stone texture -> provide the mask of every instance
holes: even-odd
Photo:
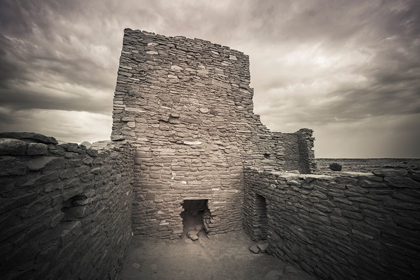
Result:
[[[28,144],[27,155],[44,155],[48,154],[48,145],[41,143],[30,143]]]
[[[132,266],[134,269],[139,269],[140,267],[141,266],[137,263],[133,263]]]
[[[406,170],[412,169],[419,170],[420,168],[420,159],[412,158],[367,158],[359,159],[337,158],[317,158],[316,160],[319,171],[328,172],[330,171],[329,164],[334,163],[340,163],[343,167],[343,171],[371,172],[379,172],[406,173]],[[381,179],[378,175],[375,179]]]
[[[27,167],[24,162],[23,162],[17,158],[9,156],[0,156],[0,176],[17,175],[25,175],[27,171]]]
[[[285,166],[284,170],[291,171],[297,170],[301,173],[314,173],[317,169],[313,148],[315,139],[312,135],[313,131],[309,129],[301,129],[294,133],[289,133],[273,132],[273,137],[277,143],[281,143],[283,147],[280,151],[277,151],[277,157],[281,158],[285,162]]]
[[[299,169],[302,173],[311,172],[310,163],[313,155],[310,130],[298,131],[293,141],[307,154],[298,157],[297,162],[292,164],[285,158],[283,142],[265,127],[253,112],[253,90],[250,86],[249,57],[238,51],[206,41],[181,37],[168,37],[137,30],[125,29],[117,82],[114,98],[113,125],[111,140],[129,140],[137,149],[134,190],[136,194],[132,212],[134,234],[174,239],[182,233],[182,224],[180,204],[187,199],[207,199],[210,212],[207,231],[209,235],[242,229],[243,190],[244,186],[242,174],[243,166],[259,166],[264,170],[286,170]]]
[[[267,280],[278,280],[280,276],[281,276],[285,273],[283,271],[277,270],[271,270],[265,275],[264,279]]]
[[[257,245],[261,253],[266,253],[268,247],[268,243],[262,243]]]
[[[251,245],[249,248],[250,251],[255,254],[259,254],[260,253],[260,249],[257,244],[253,244],[255,245]]]
[[[93,146],[92,145],[91,143],[87,141],[83,141],[80,145],[82,145],[86,147],[88,149]]]
[[[22,140],[0,139],[8,145],[0,145],[0,154],[10,154],[0,156],[0,218],[2,225],[0,231],[0,274],[3,279],[115,279],[132,235],[130,214],[131,212],[134,151],[128,143],[114,144],[109,141],[96,150],[86,150],[86,147],[75,144],[53,145],[53,138],[31,133],[1,133],[9,137],[14,136]]]
[[[38,142],[48,144],[58,144],[57,140],[55,138],[46,136],[41,134],[28,132],[0,132],[0,138],[9,138],[26,140],[30,142]]]
[[[10,279],[115,279],[132,233],[174,239],[182,234],[181,206],[185,200],[206,200],[207,204],[203,219],[204,229],[208,235],[240,230],[242,226],[257,243],[249,248],[254,253],[267,252],[296,265],[310,273],[324,279],[419,279],[419,234],[420,186],[418,169],[380,168],[371,173],[347,172],[332,176],[309,174],[318,170],[314,158],[312,130],[302,129],[294,133],[271,132],[261,122],[259,116],[253,113],[253,90],[250,86],[249,58],[241,52],[202,40],[182,37],[167,37],[151,33],[126,29],[124,37],[114,101],[112,142],[102,141],[91,144],[58,143],[56,139],[35,133],[20,132],[0,133],[0,220],[2,224],[0,235],[0,273]],[[286,266],[285,275],[273,273],[265,275],[274,278],[301,279],[298,272]],[[202,227],[188,234],[194,241]],[[157,265],[153,264],[149,268],[157,274]],[[141,265],[134,263],[132,268],[139,269]]]
[[[199,231],[193,230],[195,231],[189,231],[187,234],[188,237],[193,241],[195,241],[199,239],[198,235]]]
[[[26,164],[29,170],[34,171],[40,170],[44,168],[47,164],[53,161],[58,158],[54,157],[44,156],[45,157],[40,157],[28,160],[27,162],[26,160]]]
[[[28,144],[23,141],[14,139],[0,138],[0,155],[26,155],[27,145]]]
[[[412,191],[417,188],[410,176],[411,172],[393,172],[389,170],[373,173],[342,173],[334,176],[302,175],[274,172],[264,172],[257,168],[246,168],[245,173],[245,193],[244,226],[247,233],[255,239],[264,239],[260,229],[268,225],[268,253],[300,267],[307,272],[322,279],[384,279],[393,278],[416,279],[420,277],[420,270],[414,248],[419,249],[420,239],[419,233],[420,217],[417,213],[420,209],[420,197]],[[283,279],[301,279],[297,273],[286,271]],[[384,180],[376,180],[371,177],[375,176]],[[258,206],[265,200],[265,207]],[[366,182],[375,182],[374,187]],[[404,195],[409,193],[414,195]]]

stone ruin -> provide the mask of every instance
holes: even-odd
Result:
[[[125,29],[113,107],[113,122],[111,140],[88,144],[58,143],[54,138],[32,133],[0,133],[0,272],[4,279],[116,279],[132,234],[176,240],[186,233],[193,239],[201,229],[208,235],[244,230],[254,240],[267,240],[267,253],[289,262],[322,279],[418,279],[420,275],[420,172],[411,170],[377,170],[372,173],[343,172],[332,175],[313,174],[317,170],[314,156],[312,130],[303,128],[295,133],[270,132],[253,112],[253,91],[250,87],[249,58],[241,52],[203,40],[180,37],[167,37],[142,31]]]
[[[315,167],[314,160],[312,130],[304,129],[292,134],[272,133],[261,122],[258,115],[253,114],[253,91],[250,87],[249,57],[242,53],[207,41],[182,37],[167,37],[146,32],[127,30],[125,32],[114,101],[112,140],[128,140],[136,149],[135,163],[134,198],[132,217],[134,234],[157,236],[163,238],[179,238],[183,231],[181,214],[184,200],[206,200],[211,215],[210,222],[205,225],[208,234],[222,233],[241,229],[244,198],[243,168],[255,166],[271,171],[298,170],[302,173],[310,173]]]

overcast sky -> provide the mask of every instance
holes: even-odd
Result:
[[[304,127],[315,129],[315,157],[420,157],[420,1],[416,0],[352,0],[342,1],[290,0],[181,1],[63,0],[0,0],[0,131],[35,131],[67,141],[77,142],[109,139],[111,131],[111,111],[124,28],[139,29],[169,36],[179,35],[207,40],[242,51],[250,56],[251,68],[251,85],[254,89],[255,113],[260,114],[263,122],[273,131],[292,132]]]

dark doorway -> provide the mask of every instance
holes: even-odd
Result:
[[[255,212],[257,217],[256,223],[258,227],[257,233],[258,239],[265,240],[267,239],[268,224],[267,209],[266,199],[263,196],[256,194]]]
[[[208,208],[208,200],[184,200],[183,205],[184,211],[180,214],[183,219],[183,228],[184,236],[189,237],[192,241],[198,240],[198,237],[206,234],[207,229],[205,220],[208,220],[210,216],[210,212]]]

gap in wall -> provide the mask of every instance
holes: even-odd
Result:
[[[207,225],[206,227],[207,222],[205,221],[210,217],[210,212],[208,206],[208,200],[205,199],[201,200],[184,200],[183,205],[184,210],[180,215],[183,220],[183,236],[186,236],[193,240],[197,240],[200,233],[206,233]]]
[[[262,240],[266,240],[267,238],[268,227],[267,206],[266,199],[262,196],[258,194],[256,194],[256,198],[255,209],[257,216],[258,233],[257,236]]]

